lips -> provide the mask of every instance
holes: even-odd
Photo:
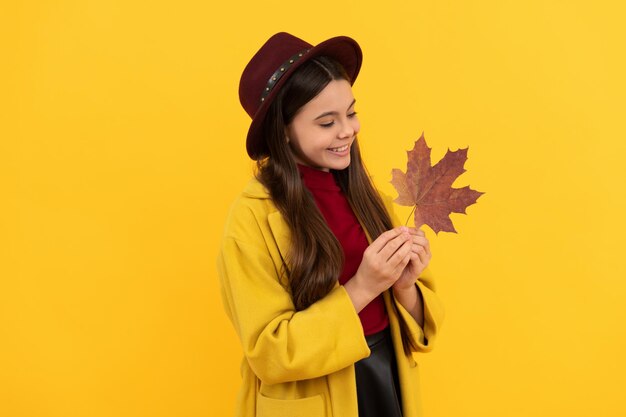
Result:
[[[340,147],[334,148],[328,148],[331,152],[340,153],[345,152],[349,147],[349,145],[345,145]]]

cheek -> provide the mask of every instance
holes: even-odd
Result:
[[[359,133],[360,129],[360,121],[357,119],[355,119],[352,123],[352,125],[355,135]]]

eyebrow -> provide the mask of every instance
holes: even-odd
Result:
[[[339,113],[335,111],[330,111],[321,114],[314,119],[315,120],[317,120],[326,116],[331,115],[336,115]],[[348,109],[352,107],[355,104],[356,100],[355,98],[348,107]]]

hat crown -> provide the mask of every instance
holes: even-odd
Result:
[[[274,35],[266,41],[249,62],[242,74],[239,87],[239,96],[241,104],[249,116],[253,118],[262,103],[261,98],[269,80],[275,72],[293,56],[308,49],[312,48],[312,45],[288,33],[281,32]]]

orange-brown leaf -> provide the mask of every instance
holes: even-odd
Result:
[[[456,231],[449,217],[450,213],[465,213],[468,206],[475,203],[478,197],[485,193],[470,189],[468,185],[462,188],[452,188],[453,182],[465,171],[464,166],[467,156],[468,148],[452,151],[448,150],[442,159],[432,167],[430,157],[431,149],[427,145],[423,133],[416,142],[413,150],[407,152],[408,158],[406,173],[398,169],[393,169],[391,181],[399,195],[394,201],[400,205],[415,206],[414,222],[416,227],[426,224],[437,233],[441,231],[452,232]]]

